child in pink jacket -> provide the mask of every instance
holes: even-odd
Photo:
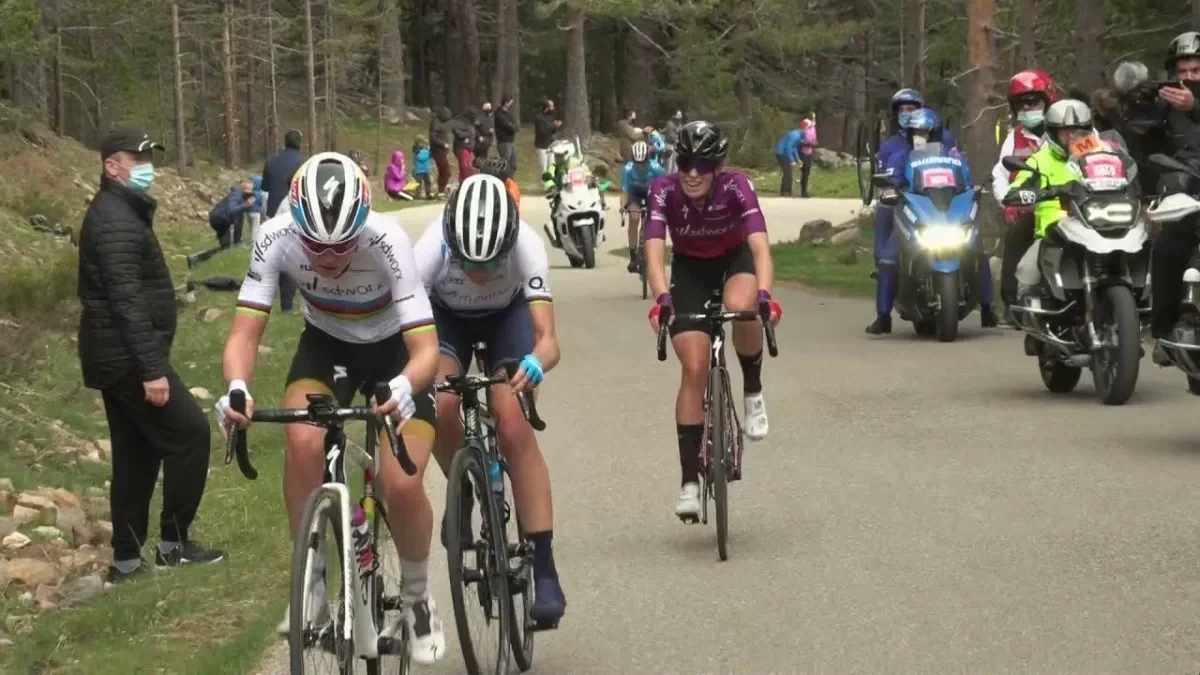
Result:
[[[406,169],[404,152],[398,149],[392,153],[391,162],[386,170],[384,183],[385,191],[391,198],[411,200],[413,198],[403,191],[406,184]]]

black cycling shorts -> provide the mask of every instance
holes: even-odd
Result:
[[[476,342],[484,342],[487,346],[487,369],[489,374],[496,373],[501,369],[517,365],[524,357],[532,352],[534,341],[533,325],[528,302],[524,296],[519,296],[506,308],[480,316],[464,316],[433,302],[432,306],[441,353],[452,358],[457,362],[460,374],[467,372],[472,365],[473,347]]]
[[[705,313],[705,305],[710,299],[714,290],[723,290],[726,280],[733,275],[742,273],[755,274],[754,258],[748,243],[744,242],[719,257],[710,259],[674,254],[671,264],[670,292],[676,314]],[[705,322],[680,319],[678,317],[670,324],[669,332],[672,337],[687,331],[707,331],[708,327]]]
[[[310,324],[306,323],[287,376],[286,385],[287,390],[302,383],[306,388],[333,394],[339,405],[344,406],[355,404],[354,397],[357,392],[372,396],[374,391],[367,391],[377,382],[388,382],[402,372],[408,361],[408,355],[402,334],[396,334],[378,342],[365,344],[346,342],[333,337]],[[412,394],[417,409],[415,415],[404,427],[404,434],[414,433],[421,437],[433,438],[436,416],[434,392],[431,383],[427,388]]]

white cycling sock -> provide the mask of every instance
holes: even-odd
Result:
[[[402,587],[401,596],[407,606],[426,598],[428,590],[428,560],[416,561],[411,561],[401,558],[400,563],[402,578]]]

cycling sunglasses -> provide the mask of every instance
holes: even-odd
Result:
[[[715,173],[717,169],[721,164],[721,160],[713,159],[705,159],[685,157],[680,157],[676,159],[678,168],[681,173],[686,173],[694,169],[697,173],[702,174]]]
[[[315,256],[330,254],[337,256],[344,256],[356,252],[359,244],[358,237],[342,242],[331,244],[316,242],[300,234],[299,239],[303,247],[310,253]]]
[[[507,262],[507,256],[500,256],[489,261],[481,263],[463,260],[462,265],[465,272],[475,272],[490,273],[494,272]]]

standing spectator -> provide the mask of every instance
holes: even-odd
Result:
[[[423,198],[428,200],[433,198],[430,179],[431,167],[431,153],[427,139],[418,135],[415,140],[412,150],[414,159],[414,177],[420,185],[419,190],[423,193]]]
[[[622,163],[627,163],[632,160],[632,144],[638,141],[645,140],[646,133],[644,129],[635,126],[637,116],[635,110],[626,110],[625,117],[618,122],[618,128],[620,139],[620,153]]]
[[[401,199],[409,200],[413,198],[404,191],[407,176],[404,153],[402,149],[397,149],[392,154],[390,163],[385,172],[384,185],[386,194],[393,199]]]
[[[477,137],[474,150],[475,156],[482,158],[486,158],[492,145],[495,128],[492,105],[490,101],[484,101],[481,108],[481,112],[476,121]]]
[[[348,154],[349,158],[357,164],[365,176],[369,178],[371,177],[371,173],[369,165],[366,160],[365,155],[360,149],[353,149]]]
[[[815,113],[810,112],[799,124],[803,134],[799,152],[801,164],[801,198],[809,198],[809,179],[813,161],[814,150],[818,145],[817,127],[815,121]]]
[[[676,172],[675,157],[675,147],[678,143],[679,133],[683,125],[683,115],[682,111],[677,109],[669,121],[665,124],[664,137],[666,148],[664,155],[666,161],[663,165],[664,169],[667,174],[672,174]]]
[[[228,248],[232,245],[240,245],[242,241],[242,232],[246,215],[254,208],[257,202],[252,181],[246,180],[231,187],[226,197],[213,207],[209,214],[209,224],[216,234],[219,245],[223,248]]]
[[[776,158],[781,171],[780,196],[791,196],[793,183],[793,169],[799,162],[799,148],[803,138],[803,131],[797,126],[785,133],[778,141],[775,148]]]
[[[262,183],[267,194],[266,203],[266,215],[268,219],[274,217],[287,199],[294,174],[306,160],[302,149],[302,133],[296,129],[290,129],[284,136],[284,150],[266,161],[262,174]],[[297,288],[295,281],[281,272],[279,288],[281,311],[292,312]]]
[[[450,108],[443,107],[431,121],[429,127],[431,156],[438,169],[437,181],[438,185],[437,197],[442,197],[445,193],[450,177],[450,165],[447,155],[450,149],[452,125]]]
[[[500,107],[494,116],[495,135],[498,153],[501,158],[505,159],[511,171],[515,172],[517,167],[516,154],[514,145],[517,126],[511,110],[514,104],[514,98],[509,94],[505,94]]]
[[[78,291],[82,309],[77,342],[85,387],[100,390],[106,413],[112,449],[111,507],[113,559],[107,579],[116,584],[145,570],[141,549],[148,532],[150,505],[161,465],[163,472],[163,500],[155,561],[158,566],[220,561],[225,553],[200,546],[189,533],[204,491],[208,468],[211,431],[206,417],[168,361],[177,323],[174,286],[162,251],[152,228],[157,202],[147,194],[154,180],[153,149],[164,149],[138,128],[118,127],[108,131],[101,143],[102,173],[100,187],[89,206],[80,231]]]
[[[264,209],[265,196],[262,184],[262,179],[261,175],[251,175],[251,182],[255,199],[251,208],[248,212],[248,217],[250,224],[250,231],[248,241],[253,241],[260,225]]]
[[[474,107],[467,107],[455,121],[453,128],[453,148],[458,165],[458,178],[460,184],[476,172],[473,165],[475,144],[477,135],[476,123],[479,113]]]
[[[555,112],[555,105],[553,99],[547,99],[543,104],[542,112],[534,119],[535,133],[534,143],[538,156],[540,172],[544,175],[550,165],[550,145],[555,140],[556,132],[561,126],[561,120],[556,119]]]

